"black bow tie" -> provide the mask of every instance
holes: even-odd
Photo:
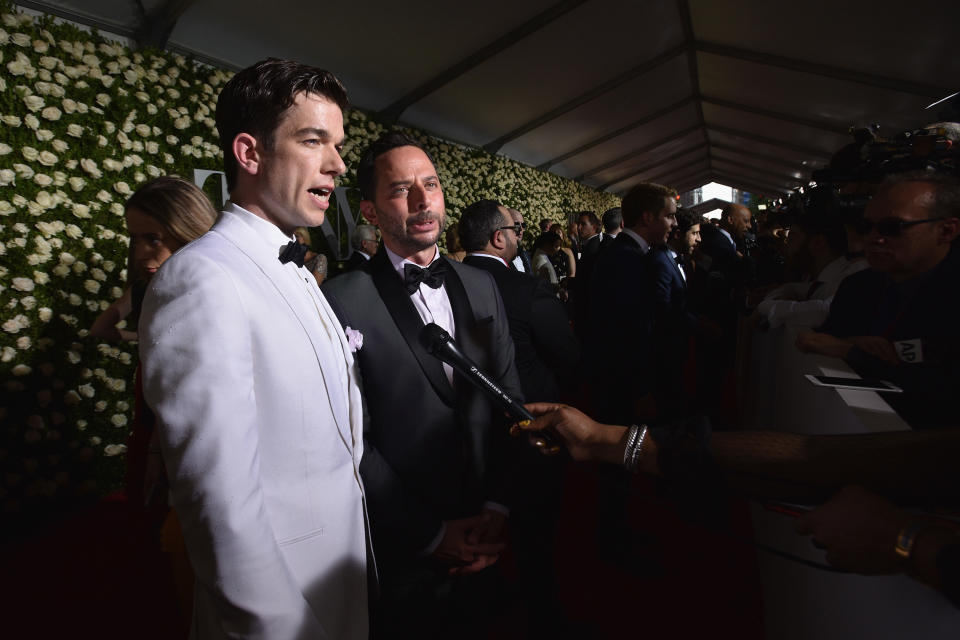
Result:
[[[408,264],[404,265],[404,284],[409,294],[412,294],[417,291],[422,282],[435,290],[442,285],[448,270],[447,262],[442,259],[437,259],[431,265],[426,268],[422,268],[416,265]]]
[[[278,259],[283,265],[289,262],[293,262],[299,267],[304,266],[304,258],[308,250],[307,246],[302,244],[297,241],[290,241],[289,243],[281,247]]]

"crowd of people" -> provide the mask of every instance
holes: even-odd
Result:
[[[311,247],[308,228],[320,226],[338,177],[347,170],[341,158],[346,90],[331,73],[287,61],[265,60],[238,73],[222,90],[216,113],[231,199],[217,218],[199,190],[180,180],[163,177],[143,185],[126,205],[130,242],[130,288],[90,332],[115,339],[139,339],[141,362],[128,487],[136,504],[170,504],[161,520],[170,546],[185,547],[195,581],[191,630],[198,637],[330,638],[484,637],[499,586],[497,563],[510,541],[530,614],[530,635],[562,636],[552,555],[568,458],[610,463],[600,481],[598,543],[618,560],[657,555],[656,545],[635,545],[624,528],[627,473],[641,471],[670,478],[710,461],[749,492],[778,492],[749,479],[768,478],[824,497],[853,482],[895,498],[955,494],[956,478],[942,457],[956,448],[950,390],[960,388],[960,362],[955,334],[960,192],[956,178],[924,173],[894,176],[880,186],[861,217],[844,216],[816,198],[789,220],[756,220],[747,206],[730,203],[715,222],[678,207],[676,191],[650,182],[635,186],[608,212],[550,212],[534,238],[521,212],[491,198],[469,204],[450,227],[437,165],[419,142],[399,132],[386,133],[366,150],[357,169],[364,219],[351,238],[352,256],[339,266]],[[804,326],[797,348],[846,360],[865,377],[880,377],[904,388],[894,406],[918,432],[828,441],[737,429],[734,367],[740,328],[747,317],[759,331],[784,325]],[[800,524],[830,548],[830,562],[864,572],[910,570],[957,599],[958,539],[950,527],[916,519],[864,489],[847,489]],[[425,325],[443,328],[477,370],[539,418],[518,427],[424,341]],[[517,433],[546,429],[565,444],[567,454],[545,455]],[[884,464],[906,448],[916,454],[892,483]],[[880,542],[863,550],[860,533]],[[845,506],[852,502],[876,507],[860,512]]]

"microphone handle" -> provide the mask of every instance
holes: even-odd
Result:
[[[534,417],[520,404],[515,401],[486,376],[482,371],[461,352],[454,342],[448,340],[439,351],[444,356],[440,358],[449,364],[466,378],[482,390],[513,418],[519,421],[533,421]],[[560,451],[561,445],[553,435],[545,430],[530,435],[536,447],[546,454],[551,455]]]

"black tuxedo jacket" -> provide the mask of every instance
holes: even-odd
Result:
[[[383,249],[362,268],[324,283],[322,290],[344,326],[363,333],[363,346],[354,355],[360,369],[365,402],[364,451],[360,468],[366,489],[374,547],[378,561],[387,570],[398,562],[409,565],[440,531],[442,521],[476,515],[485,500],[507,503],[505,448],[508,437],[504,418],[475,387],[455,373],[453,386],[447,381],[441,362],[427,351],[420,338],[424,324]],[[514,398],[523,399],[514,363],[514,349],[503,304],[490,274],[447,260],[450,270],[445,283],[456,323],[455,338],[462,351]]]
[[[655,317],[655,307],[652,290],[652,271],[649,258],[634,239],[627,234],[621,233],[598,255],[591,279],[588,331],[585,338],[584,362],[593,383],[593,396],[600,421],[621,420],[631,421],[635,418],[630,409],[636,399],[651,390],[652,344],[652,330]]]
[[[516,365],[525,399],[529,401],[559,401],[561,382],[569,381],[580,356],[579,345],[570,327],[566,312],[548,283],[536,277],[514,271],[495,258],[468,255],[464,260],[464,264],[486,271],[494,277],[505,307],[515,348]]]
[[[352,271],[363,268],[369,260],[363,256],[360,252],[354,250],[349,258],[344,264],[344,272]]]

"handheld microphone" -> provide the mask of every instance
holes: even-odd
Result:
[[[449,333],[435,323],[428,323],[421,332],[421,341],[430,354],[447,364],[488,395],[491,400],[518,421],[531,421],[535,418],[521,405],[516,402],[507,394],[488,376],[477,367],[460,349]],[[544,430],[531,435],[535,446],[545,454],[551,455],[560,451],[560,445],[552,435]]]

